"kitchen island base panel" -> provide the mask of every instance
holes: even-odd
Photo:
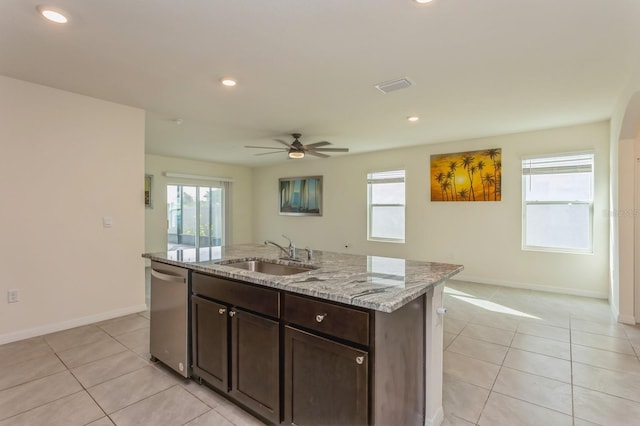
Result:
[[[336,414],[336,418],[328,417],[332,424],[342,424],[339,420],[349,419],[349,424],[370,425],[400,424],[410,426],[438,426],[443,422],[442,399],[442,356],[443,318],[437,311],[441,306],[444,284],[439,284],[422,296],[392,313],[370,311],[371,318],[369,343],[370,353],[364,352],[285,325],[284,344],[284,420],[283,424],[313,424],[308,421],[320,417],[318,411],[311,409],[322,401],[318,400],[306,411],[302,402],[316,398],[305,397],[305,385],[309,385],[310,396],[322,381],[318,378],[309,381],[310,372],[318,372],[330,385],[332,371],[336,369],[334,356],[328,371],[321,374],[324,365],[315,365],[295,375],[292,365],[295,342],[314,343],[314,350],[299,354],[295,364],[311,363],[323,353],[329,353],[340,348],[346,371],[355,373],[343,375],[361,378],[353,382],[354,389],[345,388],[343,411],[339,410],[340,404],[331,398],[340,396],[335,384],[324,387],[323,393],[331,402],[322,406],[321,415]],[[194,330],[194,375],[197,380],[204,377],[208,384],[255,415],[272,424],[279,424],[279,398],[259,398],[263,402],[255,406],[253,392],[244,392],[236,370],[239,364],[233,369],[235,386],[227,385],[226,380],[217,383],[209,373],[201,370],[198,363],[203,354],[198,349],[204,350],[208,345],[197,345],[201,337],[206,336],[210,339],[214,336],[210,328]],[[221,318],[226,324],[228,306],[216,304],[193,295],[194,327],[203,327],[209,323],[197,314],[210,312],[213,319]],[[271,352],[270,360],[278,360],[278,353],[268,350],[278,347],[267,344],[255,353],[258,357],[253,364],[262,366],[261,357]],[[363,358],[365,375],[358,374],[358,365],[353,360]],[[226,332],[222,332],[221,337],[210,342],[220,350],[219,343],[226,341]],[[238,324],[232,334],[233,347],[238,346]],[[233,321],[238,321],[243,311],[233,308]],[[213,278],[195,273],[196,280]],[[260,333],[250,337],[249,342],[257,342]],[[370,404],[367,410],[367,389],[370,389]],[[277,331],[277,322],[257,317],[261,321],[274,323]],[[237,351],[233,351],[232,359],[239,359]],[[300,297],[296,296],[289,303],[297,302]],[[295,396],[290,386],[295,384]],[[291,308],[285,312],[298,312]],[[204,310],[210,303],[213,308]],[[315,310],[310,310],[307,315],[313,314]],[[370,373],[367,381],[366,370]],[[225,353],[226,345],[221,345]],[[246,284],[236,283],[240,287]]]
[[[442,283],[434,286],[432,290],[424,296],[426,310],[424,332],[426,345],[425,356],[426,365],[425,378],[425,426],[437,426],[441,425],[444,419],[442,404],[443,368],[443,316],[437,312],[439,308],[443,307],[443,291],[446,284]]]
[[[397,424],[401,425],[424,426],[424,408],[425,398],[424,394],[425,360],[425,337],[424,328],[425,296],[411,302],[392,313],[374,312],[374,331],[372,336],[373,358],[374,367],[372,381],[372,424],[381,425]]]

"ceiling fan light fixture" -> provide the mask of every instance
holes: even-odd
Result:
[[[305,154],[303,150],[295,150],[293,149],[288,152],[288,157],[291,159],[299,159],[304,158]]]
[[[39,13],[46,19],[52,22],[60,24],[66,24],[69,20],[61,10],[52,8],[44,5],[40,5],[36,7],[36,8]]]

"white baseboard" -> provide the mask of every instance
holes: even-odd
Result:
[[[628,315],[620,314],[618,307],[613,304],[610,304],[611,311],[613,316],[613,318],[615,318],[617,322],[625,324],[634,325],[636,324],[636,320],[634,316],[630,315]]]
[[[143,304],[114,310],[84,317],[46,325],[0,335],[0,345],[3,344],[26,339],[73,328],[126,315],[144,311],[148,308]]]
[[[613,303],[610,303],[610,307],[612,314],[614,318],[618,319],[620,314],[619,311],[618,307]]]
[[[439,407],[436,412],[432,418],[426,418],[425,421],[425,426],[439,426],[443,423],[444,419],[444,413],[442,407]]]
[[[526,289],[540,291],[571,295],[595,298],[604,299],[610,298],[608,292],[601,292],[561,287],[557,287],[528,283],[524,283],[502,280],[496,280],[465,275],[464,272],[455,277],[453,281],[464,281],[501,286],[505,287]]]
[[[630,315],[623,315],[617,314],[619,315],[615,315],[615,317],[619,323],[634,325],[636,324],[636,320],[634,316]]]

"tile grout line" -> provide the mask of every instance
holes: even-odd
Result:
[[[56,357],[57,357],[69,373],[80,386],[82,390],[76,393],[85,392],[102,412],[106,418],[114,424],[116,423],[111,417],[93,396],[88,390],[88,389],[79,379],[74,373],[70,367],[61,359],[57,351],[44,339],[51,349]],[[121,344],[115,337],[110,334],[100,326],[95,326],[99,329],[104,333],[111,339]],[[78,368],[87,365],[103,360],[114,354],[107,356],[73,368]],[[130,352],[139,358],[144,359],[138,354],[134,352],[129,348],[123,345],[122,345],[126,350],[119,353]],[[130,373],[125,373],[117,377],[121,377]],[[76,348],[87,345],[79,345],[74,348]],[[88,345],[97,343],[95,342],[86,344]],[[67,349],[73,349],[73,347]],[[93,386],[101,384],[99,383]]]
[[[93,396],[84,385],[72,371],[64,362],[60,357],[59,357],[57,352],[54,352],[56,356],[57,356],[74,379],[81,386],[82,390],[82,392],[84,392],[93,400],[96,405],[109,420],[112,421],[111,419],[102,406],[98,403]],[[100,419],[95,419],[98,420]]]
[[[501,372],[504,365],[504,361],[506,357],[517,332],[518,326],[516,329],[505,354],[501,363],[498,371],[489,390],[489,393],[484,403],[479,416],[476,422],[476,425],[479,425],[480,419],[486,408],[489,399],[494,391],[493,389]],[[498,393],[500,392],[495,392]]]
[[[572,417],[572,421],[574,417],[574,416],[558,410],[554,408],[552,408],[536,403],[510,395],[505,394],[497,391],[491,391],[496,394],[500,395],[519,401],[523,402],[527,404],[531,405],[561,414],[567,416]]]
[[[569,317],[569,345],[570,367],[571,393],[571,402],[572,420],[572,424],[575,426],[575,403],[574,388],[573,365],[573,356],[572,333],[572,325],[573,317],[571,314]]]

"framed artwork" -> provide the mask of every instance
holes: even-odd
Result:
[[[145,207],[148,208],[153,208],[152,190],[153,180],[153,175],[150,175],[146,174],[145,176],[144,191],[144,199]]]
[[[455,202],[460,201],[501,201],[501,148],[491,148],[491,149],[436,155],[431,155],[430,173],[431,201]]]
[[[279,178],[279,211],[281,215],[288,215],[303,216],[307,215],[322,216],[322,188],[323,180],[322,176]]]

